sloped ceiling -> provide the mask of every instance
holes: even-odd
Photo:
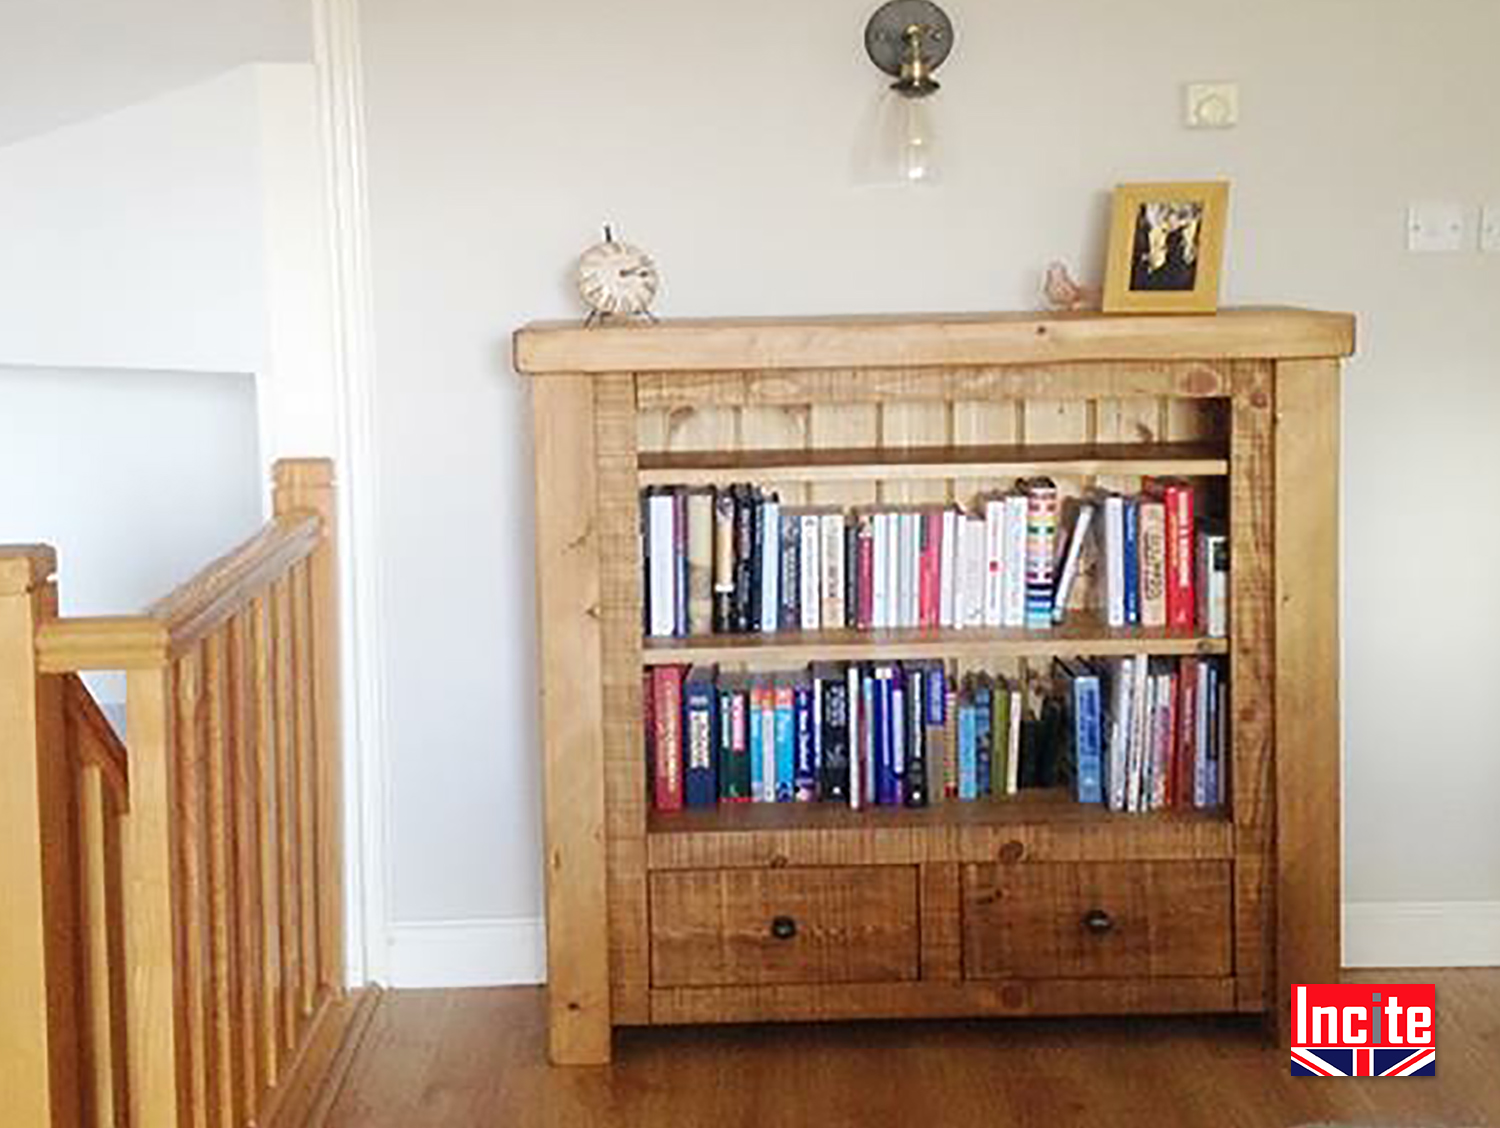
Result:
[[[0,0],[0,146],[116,109],[243,64],[258,62],[301,61],[310,58],[309,0]]]

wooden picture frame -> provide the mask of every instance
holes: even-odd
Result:
[[[1104,313],[1213,313],[1217,308],[1230,184],[1223,181],[1204,182],[1129,183],[1117,186],[1114,197],[1103,301]]]

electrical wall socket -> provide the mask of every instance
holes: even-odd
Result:
[[[1463,251],[1465,243],[1465,209],[1462,204],[1443,201],[1415,203],[1409,209],[1407,229],[1408,250],[1415,253],[1446,253]]]
[[[1481,217],[1480,236],[1480,249],[1486,253],[1500,253],[1500,203],[1492,203],[1484,206]]]
[[[1239,92],[1237,83],[1226,81],[1188,83],[1184,89],[1184,125],[1191,129],[1229,129],[1237,125],[1239,116]]]

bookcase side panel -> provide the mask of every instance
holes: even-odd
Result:
[[[1279,996],[1276,1011],[1284,1017],[1289,1006],[1288,988],[1291,983],[1336,982],[1340,970],[1341,860],[1338,569],[1339,362],[1329,359],[1277,364],[1275,454],[1277,483],[1275,530],[1277,761],[1278,860],[1277,864]]]
[[[554,377],[532,383],[535,452],[537,605],[541,656],[541,676],[550,1058],[557,1064],[595,1064],[609,1061],[611,1024],[607,927],[601,642],[599,625],[600,583],[593,388],[588,377]]]
[[[648,1021],[648,949],[645,874],[645,790],[640,649],[641,618],[639,516],[636,471],[638,427],[633,376],[619,373],[594,379],[594,411],[598,474],[598,509],[604,760],[609,918],[608,939],[613,1023],[638,1024]]]
[[[1230,493],[1229,518],[1231,595],[1230,600],[1230,793],[1235,826],[1236,1006],[1241,1011],[1264,1011],[1272,954],[1271,941],[1274,901],[1269,861],[1274,823],[1274,727],[1273,532],[1275,481],[1272,444],[1273,394],[1270,364],[1238,361],[1233,369],[1233,392],[1230,408]]]

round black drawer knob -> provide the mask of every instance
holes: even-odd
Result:
[[[778,940],[789,940],[795,937],[797,932],[797,923],[791,916],[778,916],[772,919],[770,929],[771,935]]]
[[[1103,935],[1112,931],[1115,923],[1109,913],[1101,909],[1093,909],[1086,913],[1082,919],[1082,924],[1085,930],[1095,935]]]

